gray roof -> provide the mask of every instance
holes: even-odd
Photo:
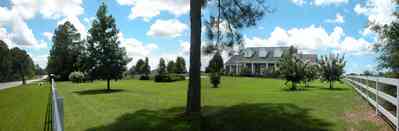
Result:
[[[289,47],[249,47],[251,48],[247,48],[240,50],[239,54],[237,55],[232,56],[226,63],[226,64],[230,64],[249,63],[276,63],[281,57],[283,53],[289,49]],[[315,54],[301,54],[298,56],[302,59],[307,59],[312,62],[316,62],[317,60],[317,55]]]

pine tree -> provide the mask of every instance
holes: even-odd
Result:
[[[158,69],[158,75],[165,75],[167,73],[166,69],[165,60],[162,58],[161,57],[159,62]]]
[[[110,80],[117,80],[123,78],[123,72],[127,71],[126,64],[132,59],[129,59],[124,48],[120,47],[120,42],[118,36],[119,31],[116,26],[115,19],[111,16],[107,14],[107,8],[105,4],[106,3],[102,3],[97,11],[96,17],[98,18],[93,21],[92,26],[89,30],[88,43],[88,55],[90,60],[89,67],[90,67],[88,71],[92,79],[101,79],[107,81],[107,90],[110,91]]]
[[[186,65],[186,63],[183,57],[177,57],[175,65],[176,65],[176,73],[179,74],[183,74],[187,72]]]
[[[169,61],[167,65],[167,72],[170,73],[176,73],[176,63],[173,61]]]

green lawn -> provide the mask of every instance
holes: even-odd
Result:
[[[290,131],[333,130],[337,131],[348,130],[380,130],[391,129],[379,119],[374,117],[372,109],[348,86],[341,84],[336,84],[337,88],[333,90],[327,89],[327,85],[317,82],[313,83],[312,87],[299,91],[288,91],[282,88],[284,81],[271,79],[249,78],[237,78],[227,77],[222,80],[221,88],[211,88],[208,79],[203,79],[202,99],[204,108],[204,114],[201,127],[203,131],[260,131],[281,130]],[[184,110],[186,99],[186,93],[187,81],[168,83],[156,83],[152,81],[123,80],[112,83],[112,93],[105,93],[106,82],[102,81],[91,83],[75,84],[68,82],[58,82],[57,87],[61,96],[64,96],[65,118],[65,131],[118,131],[131,130],[135,131],[182,130],[188,130],[190,125],[181,114]],[[45,120],[49,91],[43,88],[36,88],[37,84],[0,91],[0,112],[1,116],[0,123],[0,131],[12,130],[16,131],[23,130],[35,131],[42,130],[46,127]]]

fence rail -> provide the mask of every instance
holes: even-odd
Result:
[[[399,131],[399,125],[398,121],[399,115],[399,79],[395,79],[379,77],[361,76],[347,76],[345,79],[348,84],[350,85],[364,98],[373,106],[375,107],[376,113],[376,115],[381,114],[387,118],[392,124],[396,126],[396,131]],[[396,108],[396,112],[392,112],[384,106],[384,103],[388,103],[392,105]],[[390,89],[393,92],[389,92]]]
[[[64,119],[63,97],[60,97],[57,92],[56,88],[56,84],[53,77],[51,79],[51,83],[52,107],[52,112],[53,120],[52,118],[53,131],[64,131],[64,126],[63,117]]]

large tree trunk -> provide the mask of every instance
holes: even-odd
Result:
[[[107,79],[107,91],[110,91],[110,79]]]
[[[201,1],[199,0],[190,0],[190,9],[191,35],[190,56],[190,57],[189,80],[187,97],[186,114],[190,115],[191,114],[195,114],[200,113],[201,109],[201,92],[200,88],[201,86],[200,71],[201,63],[200,59],[201,55],[201,7]]]

